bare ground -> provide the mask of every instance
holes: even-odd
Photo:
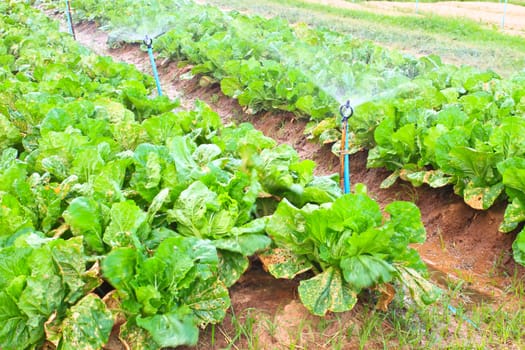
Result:
[[[423,2],[418,4],[418,14],[415,13],[415,2],[370,1],[358,2],[353,2],[342,0],[303,0],[304,2],[319,3],[335,7],[369,11],[389,15],[436,15],[448,17],[451,16],[471,19],[482,24],[492,26],[500,26],[502,19],[504,8],[503,3],[489,2],[478,2],[446,1],[431,3],[427,3]],[[512,34],[525,36],[525,6],[521,6],[512,4],[507,4],[504,32]]]
[[[351,157],[352,181],[366,183],[371,194],[382,206],[393,200],[412,200],[420,207],[428,235],[427,242],[416,248],[430,268],[435,281],[441,283],[462,279],[472,302],[487,301],[499,305],[515,271],[523,277],[525,270],[512,261],[511,246],[516,234],[501,234],[497,229],[503,217],[504,206],[500,205],[488,211],[477,211],[469,207],[449,189],[435,190],[426,187],[414,188],[409,184],[399,183],[387,190],[380,189],[379,184],[389,173],[381,169],[366,169],[366,153],[362,152]],[[286,281],[274,279],[264,272],[258,262],[254,261],[251,268],[231,290],[232,309],[226,320],[215,328],[207,327],[197,349],[217,349],[225,347],[233,341],[234,331],[239,328],[237,320],[256,320],[249,331],[255,334],[251,341],[243,340],[240,348],[285,349],[294,344],[300,348],[329,349],[333,347],[332,341],[339,337],[342,323],[346,326],[354,324],[359,329],[362,325],[356,316],[366,311],[361,303],[353,311],[339,315],[331,315],[322,320],[310,315],[298,302],[297,290],[298,280]],[[234,100],[222,95],[218,86],[200,87],[198,79],[186,80],[178,79],[186,70],[173,63],[164,62],[159,68],[163,89],[168,96],[181,98],[183,106],[190,106],[197,97],[207,102],[227,121],[251,121],[258,129],[279,142],[291,144],[297,149],[302,158],[315,160],[318,164],[317,174],[328,174],[337,171],[339,161],[328,148],[308,142],[303,134],[305,122],[294,118],[290,113],[277,115],[269,113],[255,116],[248,115]],[[138,46],[128,45],[111,51],[106,45],[107,35],[97,29],[93,22],[76,26],[78,41],[101,55],[110,55],[116,60],[133,64],[146,73],[151,73],[148,57]],[[358,349],[358,344],[353,337],[344,337],[341,344],[343,349]],[[121,348],[113,337],[113,350]],[[319,323],[328,325],[319,330]],[[375,348],[373,338],[369,348]]]

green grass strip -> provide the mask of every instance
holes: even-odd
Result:
[[[494,3],[498,2],[500,3],[503,1],[485,0],[460,0],[463,2],[479,2]],[[508,3],[521,6],[525,6],[525,0],[508,0]],[[444,0],[419,0],[420,3],[434,3],[441,2]],[[395,0],[395,2],[411,2],[415,3],[415,0]],[[350,0],[344,0],[347,2],[363,2],[363,0],[354,1]],[[384,0],[385,2],[387,1],[391,2],[388,0]],[[377,0],[375,1],[379,1],[381,0]]]
[[[473,20],[462,18],[449,18],[433,15],[405,16],[393,16],[378,14],[367,11],[349,9],[314,3],[305,2],[298,0],[269,0],[270,2],[323,13],[337,16],[345,18],[346,17],[369,21],[404,28],[410,31],[423,31],[427,33],[433,33],[442,35],[446,35],[455,40],[461,40],[478,43],[482,42],[486,44],[490,43],[499,46],[510,46],[515,49],[525,52],[525,38],[501,33],[493,29],[485,28]]]

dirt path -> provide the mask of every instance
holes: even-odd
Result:
[[[503,4],[494,2],[475,2],[445,1],[444,2],[428,3],[418,3],[418,15],[437,15],[447,17],[451,16],[464,18],[468,18],[486,25],[495,26],[499,27],[501,24],[504,6]],[[386,15],[415,15],[415,2],[368,1],[355,3],[343,0],[303,0],[304,2],[319,3],[335,7],[369,11]],[[507,4],[504,32],[512,34],[525,36],[525,6]]]
[[[474,2],[446,1],[445,2],[429,3],[419,3],[418,6],[420,13],[427,14],[438,15],[446,17],[452,16],[473,19],[471,20],[492,26],[500,27],[502,21],[504,6],[502,3],[490,2]],[[525,36],[525,6],[521,6],[512,4],[507,4],[504,32],[519,35]],[[386,9],[390,11],[399,11],[405,13],[414,11],[415,7],[415,3],[406,2],[400,3],[384,1],[367,2],[371,8]]]
[[[451,189],[435,190],[424,187],[415,189],[408,184],[400,183],[387,190],[381,190],[379,186],[382,180],[389,175],[387,171],[379,169],[366,169],[366,154],[363,152],[351,157],[352,182],[365,182],[371,194],[382,206],[394,200],[412,200],[420,207],[428,235],[427,243],[416,247],[431,270],[435,281],[447,283],[462,279],[466,293],[473,303],[482,300],[498,303],[504,294],[502,290],[511,282],[506,276],[512,276],[516,268],[523,276],[524,270],[513,262],[510,248],[516,234],[500,234],[497,229],[502,220],[504,207],[500,206],[488,211],[476,211],[467,206]],[[180,97],[183,105],[188,108],[197,97],[210,104],[226,122],[249,120],[260,130],[282,143],[288,143],[295,147],[303,159],[312,159],[318,163],[318,174],[334,173],[338,168],[338,159],[331,154],[328,148],[308,142],[303,134],[305,122],[296,119],[290,114],[275,115],[268,113],[254,117],[246,114],[235,101],[223,95],[217,86],[200,87],[198,77],[190,80],[181,80],[180,76],[189,68],[178,68],[176,63],[160,62],[159,71],[164,92],[171,97]],[[267,317],[283,329],[271,335],[266,331],[254,329],[264,344],[263,349],[288,348],[282,344],[290,344],[290,329],[297,329],[299,321],[312,319],[297,301],[297,280],[289,281],[275,280],[262,271],[258,263],[254,262],[252,269],[231,290],[233,310],[244,317],[247,310],[257,307],[256,318]],[[152,74],[148,56],[135,45],[126,45],[118,49],[107,49],[107,34],[98,30],[92,22],[76,26],[78,41],[99,54],[112,56],[116,60],[133,64],[146,73]],[[234,323],[235,319],[231,315],[218,330],[224,333],[221,337],[224,347],[228,344],[228,332],[237,327]],[[342,316],[347,322],[351,322],[361,306],[355,310]],[[198,348],[211,349],[209,333]],[[345,343],[345,349],[356,348],[355,344]],[[311,335],[305,335],[306,343]],[[331,336],[329,332],[321,336]]]

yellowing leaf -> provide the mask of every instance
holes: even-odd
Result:
[[[388,307],[393,300],[395,296],[395,290],[393,286],[389,283],[386,283],[376,286],[375,289],[378,290],[381,294],[376,304],[376,308],[380,310],[385,312],[388,311]]]
[[[302,302],[309,311],[314,315],[323,316],[329,311],[336,312],[342,312],[350,310],[354,307],[357,301],[357,295],[343,279],[340,270],[334,268],[330,268],[322,273],[308,280],[301,281],[299,288],[299,295]]]

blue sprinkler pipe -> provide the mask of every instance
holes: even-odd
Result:
[[[148,53],[152,67],[152,69],[155,80],[158,93],[159,96],[162,96],[162,92],[160,82],[153,52],[152,45],[153,41],[147,34],[144,39],[143,42],[147,47],[148,51]]]
[[[479,327],[470,319],[463,315],[460,315],[461,319],[465,321],[471,325],[471,326],[477,330],[479,330]],[[448,309],[453,315],[457,316],[458,314],[457,310],[454,306],[450,305],[448,305]]]
[[[348,150],[349,146],[348,129],[348,122],[349,118],[353,115],[354,111],[350,104],[350,100],[347,100],[345,104],[341,105],[339,111],[342,118],[342,138],[340,158],[341,165],[340,174],[342,182],[342,186],[345,194],[350,193],[351,184],[350,179],[350,160]]]
[[[65,0],[66,6],[66,15],[69,31],[69,32],[73,37],[74,40],[76,40],[76,36],[73,25],[71,13],[71,9],[69,0]]]
[[[504,29],[505,23],[505,19],[507,8],[507,6],[508,0],[504,0],[504,7],[503,12],[501,25],[501,29]]]

